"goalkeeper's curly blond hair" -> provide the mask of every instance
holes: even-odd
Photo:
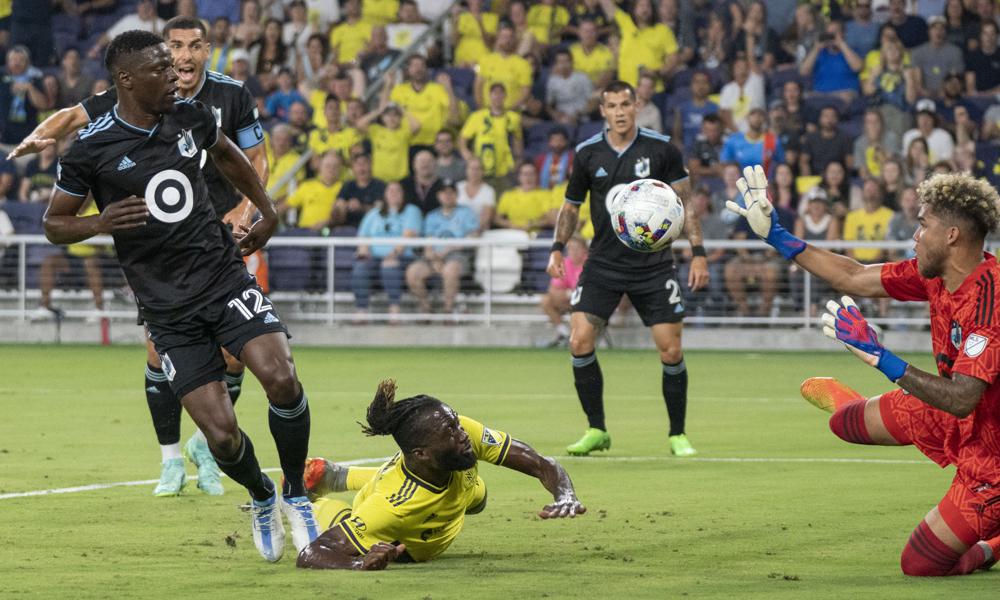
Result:
[[[985,179],[978,179],[970,175],[949,173],[936,175],[920,184],[918,191],[920,201],[928,206],[936,216],[969,222],[978,238],[983,239],[1000,225],[1000,195]]]

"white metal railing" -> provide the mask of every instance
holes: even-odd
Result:
[[[507,262],[500,257],[502,248],[508,258],[515,256],[525,260],[528,250],[536,257],[546,255],[551,239],[529,239],[513,241],[474,238],[468,239],[317,237],[276,236],[269,241],[268,248],[308,248],[326,251],[317,254],[318,262],[311,265],[314,274],[322,274],[323,288],[307,291],[284,290],[275,285],[275,270],[282,268],[273,262],[270,267],[272,284],[271,298],[279,305],[284,318],[327,323],[390,319],[403,322],[525,323],[540,323],[546,320],[538,306],[542,293],[511,288],[511,278],[544,277],[539,261],[533,266],[530,260]],[[364,316],[355,316],[351,307],[354,295],[349,286],[337,285],[348,265],[338,264],[337,248],[353,248],[360,245],[386,245],[411,247],[440,246],[464,248],[474,251],[477,257],[471,270],[482,291],[461,293],[457,301],[465,308],[458,314],[418,313],[410,309],[391,316],[386,312],[373,312]],[[802,272],[802,279],[779,289],[777,307],[770,315],[737,316],[730,311],[719,314],[702,314],[695,300],[686,299],[690,322],[711,325],[777,325],[815,328],[817,321],[809,312],[813,304],[821,305],[827,298],[812,298],[812,276]],[[15,235],[0,239],[0,244],[16,254],[16,286],[0,289],[0,318],[26,319],[33,308],[29,303],[39,297],[38,289],[28,287],[28,259],[28,246],[50,244],[42,235]],[[895,303],[890,315],[872,316],[872,322],[889,325],[921,326],[927,323],[926,312],[918,306],[908,312],[901,303]],[[134,308],[127,302],[112,300],[104,311],[83,308],[65,311],[68,318],[87,317],[134,318]],[[842,251],[849,248],[877,248],[899,252],[912,250],[912,242],[836,242],[815,242],[817,246]],[[768,247],[759,240],[709,240],[704,243],[709,251],[716,248],[762,250]],[[108,237],[97,237],[83,243],[108,247],[113,241]],[[385,306],[384,294],[376,294],[372,307]],[[412,308],[413,299],[404,286],[405,308]],[[688,246],[682,239],[675,244],[677,250]],[[687,292],[686,281],[680,285]]]

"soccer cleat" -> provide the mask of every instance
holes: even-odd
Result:
[[[685,434],[678,434],[680,435],[669,436],[670,451],[673,456],[680,457],[690,457],[696,455],[697,451],[693,447]]]
[[[186,479],[186,475],[184,469],[184,463],[182,458],[171,458],[163,461],[162,463],[160,479],[158,484],[154,490],[153,495],[159,497],[167,497],[178,496],[185,485]]]
[[[832,414],[841,406],[849,402],[865,399],[862,395],[835,379],[828,377],[814,377],[806,380],[800,385],[800,393],[804,399],[818,408]]]
[[[285,532],[281,517],[281,512],[279,504],[279,494],[276,489],[274,496],[265,501],[251,500],[252,531],[254,543],[259,553],[269,562],[277,562],[283,555],[285,540]]]
[[[318,457],[307,459],[303,480],[308,496],[313,500],[333,492],[340,492],[347,491],[347,476],[348,468]]]
[[[576,456],[586,456],[595,451],[601,451],[610,449],[611,445],[611,439],[608,432],[594,428],[588,428],[580,440],[568,446],[566,450],[568,454]]]
[[[319,534],[319,529],[314,514],[312,505],[308,498],[304,496],[292,497],[282,496],[280,502],[282,511],[288,520],[292,535],[292,539],[297,551],[300,552],[314,540]]]
[[[197,487],[206,494],[215,496],[224,495],[224,489],[221,480],[221,474],[216,462],[208,447],[204,438],[196,434],[190,438],[183,448],[183,455],[198,468],[198,480]]]

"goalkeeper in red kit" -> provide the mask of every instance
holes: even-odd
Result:
[[[913,445],[941,467],[955,465],[957,474],[942,500],[920,521],[902,552],[901,565],[904,574],[919,576],[960,575],[991,567],[1000,555],[1000,312],[1000,266],[994,256],[983,251],[985,237],[1000,225],[1000,196],[987,182],[963,174],[936,175],[919,186],[919,227],[914,235],[916,258],[871,266],[807,244],[782,228],[767,198],[765,173],[758,167],[746,169],[739,185],[744,205],[729,203],[729,209],[747,218],[754,232],[790,260],[847,294],[840,302],[830,301],[823,317],[825,334],[844,343],[852,352],[882,373],[899,388],[868,399],[832,378],[812,378],[801,384],[804,399],[832,414],[829,425],[835,435],[851,443],[888,446]],[[884,347],[849,295],[872,298],[889,297],[903,301],[922,301],[930,304],[932,344],[939,374],[928,373],[910,365]]]

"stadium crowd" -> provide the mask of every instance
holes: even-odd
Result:
[[[0,0],[0,42],[7,58],[0,89],[0,145],[9,151],[49,114],[109,87],[101,53],[111,38],[128,29],[160,30],[167,18],[182,15],[203,19],[213,48],[207,67],[243,82],[255,97],[265,129],[273,195],[287,226],[284,235],[464,238],[495,229],[514,229],[549,237],[573,163],[574,145],[603,130],[597,103],[601,87],[617,78],[637,89],[640,125],[669,135],[685,155],[694,185],[693,203],[707,240],[752,238],[747,224],[722,208],[738,196],[736,182],[744,165],[764,164],[783,226],[805,240],[910,240],[917,225],[916,185],[936,172],[966,172],[1000,183],[1000,4],[994,0],[768,0],[638,0],[616,3],[611,0],[462,0],[136,0]],[[456,310],[455,295],[469,280],[472,257],[444,246],[419,248],[363,245],[350,257],[350,283],[359,313],[368,310],[373,284],[388,293],[390,312],[399,312],[404,291],[410,291],[420,312],[433,309],[427,281],[440,277],[444,312]],[[769,250],[709,250],[712,285],[689,299],[691,314],[771,315],[780,288],[802,283],[802,275]],[[25,224],[26,205],[47,202],[64,143],[29,158],[0,163],[0,223]],[[544,304],[552,319],[576,282],[524,276],[523,290],[550,294]],[[310,289],[310,279],[281,277],[281,260],[272,260],[270,278],[275,289]],[[854,248],[848,253],[862,263],[894,259],[879,249]],[[588,218],[581,218],[581,239],[593,237]],[[829,295],[814,279],[814,302]],[[69,269],[62,259],[48,270]],[[51,289],[55,276],[40,281]]]

